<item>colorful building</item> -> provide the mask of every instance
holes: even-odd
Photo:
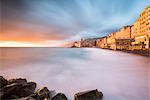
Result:
[[[73,43],[73,47],[77,47],[77,48],[81,47],[81,41],[77,41]]]
[[[115,46],[115,50],[132,50],[132,48],[131,43],[135,40],[130,38],[128,39],[115,39],[116,45]]]
[[[119,50],[142,50],[149,49],[150,47],[150,6],[148,6],[140,15],[140,16],[132,26],[126,26],[122,27],[119,31],[115,32],[112,33],[107,36],[107,43],[104,44],[108,46],[108,48],[116,50],[118,49]],[[105,45],[103,44],[105,43],[101,42],[100,41],[101,45]]]
[[[108,34],[108,36],[100,38],[86,39],[81,39],[81,41],[79,44],[78,42],[74,45],[77,45],[79,47],[93,47],[106,48],[116,50],[149,50],[150,48],[150,6],[144,9],[144,10],[140,15],[138,19],[137,19],[133,25],[129,26],[125,26],[120,29],[116,32],[111,32],[113,33]]]
[[[148,7],[144,9],[144,10],[140,15],[140,16],[133,25],[131,32],[132,34],[132,38],[133,38],[136,40],[133,42],[132,43],[133,50],[142,49],[149,49],[150,47],[150,6],[148,6]]]
[[[130,39],[131,37],[131,30],[132,26],[126,26],[122,27],[117,33],[116,31],[116,35],[115,38],[118,39]]]
[[[102,48],[108,48],[107,41],[107,37],[103,37],[97,40],[97,47]]]
[[[113,49],[117,48],[114,46],[116,45],[115,40],[116,32],[114,32],[110,34],[107,36],[107,44],[108,48]]]
[[[97,47],[97,40],[100,38],[93,38],[89,39],[81,39],[81,47]]]
[[[131,36],[131,32],[132,26],[126,26],[122,27],[117,33],[116,31],[115,38],[115,45],[113,49],[116,50],[129,50],[131,45],[131,43],[133,40]]]

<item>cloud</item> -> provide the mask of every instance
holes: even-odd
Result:
[[[52,39],[57,40],[76,40],[81,38],[92,37],[98,37],[103,36],[111,32],[111,31],[115,31],[121,27],[125,25],[131,24],[135,21],[139,14],[150,2],[149,0],[113,0],[112,2],[109,0],[12,0],[3,0],[2,5],[2,12],[3,26],[11,26],[11,27],[6,28],[9,33],[5,33],[7,38],[8,36],[12,41],[14,37],[10,38],[9,36],[14,36],[21,38],[25,37],[29,37],[36,38],[40,40],[47,41]],[[11,33],[16,27],[16,30],[24,30],[24,32],[16,32]],[[15,28],[13,27],[12,26],[15,26]],[[3,31],[6,30],[5,28]]]

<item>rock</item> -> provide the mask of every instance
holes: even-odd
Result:
[[[74,99],[77,100],[102,100],[103,94],[104,93],[100,92],[96,89],[97,90],[92,90],[84,92],[82,92],[75,94],[75,95]]]
[[[20,93],[22,88],[22,84],[14,83],[13,84],[5,86],[2,90],[3,91],[3,95],[2,98],[7,99],[5,98],[10,99],[14,99],[19,98]]]
[[[3,92],[1,90],[0,92],[0,98],[4,97],[3,96]]]
[[[7,85],[8,82],[4,77],[0,76],[0,88],[1,88]]]
[[[64,93],[58,93],[58,94],[54,96],[55,92],[53,91],[49,91],[47,87],[45,87],[41,89],[40,89],[35,92],[36,87],[36,83],[34,82],[27,82],[27,80],[25,79],[20,78],[18,79],[12,79],[8,81],[4,78],[1,75],[0,78],[0,99],[4,100],[8,100],[12,99],[17,100],[68,100]],[[97,90],[92,90],[84,92],[82,92],[75,94],[74,99],[75,100],[102,100],[103,94],[104,93],[100,92],[96,89]]]
[[[50,100],[68,100],[66,96],[62,93],[59,93]]]
[[[39,95],[36,93],[32,94],[31,95],[26,97],[25,100],[32,100],[31,98],[33,98],[33,100],[40,100],[41,100]]]
[[[36,87],[36,83],[32,82],[28,82],[30,83],[14,83],[6,86],[2,89],[3,91],[3,96],[1,97],[9,99],[14,99],[28,96],[34,93]]]
[[[4,94],[3,91],[3,89],[2,88],[7,85],[8,81],[2,76],[0,76],[0,98],[2,98]]]
[[[39,100],[41,99],[36,99],[30,96],[23,99],[19,99],[22,100]]]
[[[40,97],[40,100],[46,100],[44,99],[49,100],[52,98],[52,93],[46,88],[48,87],[45,87],[36,91],[35,95],[31,96],[37,99],[35,100],[39,100]]]
[[[23,98],[11,99],[12,100],[37,100],[37,99],[30,97],[21,97]],[[8,99],[7,98],[7,100],[8,100]]]
[[[33,94],[36,88],[36,83],[34,82],[30,82],[26,84],[22,84],[23,86],[21,91],[20,92],[20,97],[25,97],[30,95]]]
[[[54,96],[55,93],[56,95],[55,91],[50,91],[46,88],[48,87],[44,87],[44,88],[38,90],[33,94],[25,98],[25,100],[30,100],[30,98],[35,98],[33,99],[39,100],[51,100],[52,96]],[[32,99],[31,99],[31,100],[32,100]]]
[[[27,85],[24,86],[25,90],[26,88],[30,90],[30,92],[33,92],[33,94],[35,90],[37,85],[35,82],[28,82]]]
[[[25,79],[20,78],[16,79],[11,79],[8,81],[8,85],[15,83],[19,83],[23,84],[27,83],[27,80]]]

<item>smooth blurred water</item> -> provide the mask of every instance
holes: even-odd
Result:
[[[75,93],[87,90],[93,89],[97,89],[101,90],[104,94],[104,100],[150,100],[150,58],[137,55],[117,51],[89,48],[80,49],[72,48],[0,48],[0,75],[2,75],[9,79],[12,78],[17,78],[19,77],[26,78],[30,81],[34,81],[38,83],[38,87],[42,87],[47,86],[51,90],[56,90],[56,92],[61,92],[65,93],[70,100],[72,100]]]

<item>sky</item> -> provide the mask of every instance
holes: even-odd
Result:
[[[0,32],[0,44],[7,45],[16,45],[22,43],[27,44],[33,44],[47,46],[58,46],[65,42],[79,40],[82,38],[86,38],[101,37],[106,35],[114,31],[116,31],[123,26],[128,25],[132,25],[138,17],[141,12],[146,6],[150,5],[150,0],[0,0],[0,23],[1,21],[0,27],[1,31]]]

